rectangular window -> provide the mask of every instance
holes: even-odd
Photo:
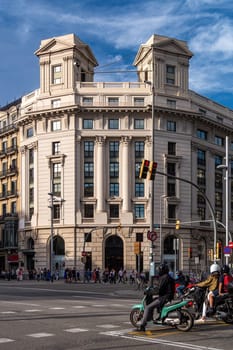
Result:
[[[60,142],[58,141],[54,142],[52,142],[52,155],[55,155],[60,154]]]
[[[29,182],[31,185],[34,181],[34,168],[30,168],[29,171]]]
[[[93,104],[93,97],[83,97],[83,105],[88,106],[92,106]]]
[[[117,119],[109,119],[108,124],[108,128],[111,129],[119,129],[119,120]]]
[[[174,121],[167,121],[167,131],[176,132],[176,122]]]
[[[89,178],[94,176],[94,166],[93,162],[85,162],[84,165],[84,177]]]
[[[206,156],[205,151],[198,149],[197,152],[197,164],[200,165],[205,166],[206,164]]]
[[[34,150],[33,149],[29,149],[29,163],[30,165],[34,163]]]
[[[56,131],[61,130],[61,121],[59,120],[55,120],[57,121],[52,121],[51,124],[51,131]]]
[[[17,182],[15,181],[11,181],[11,195],[16,195],[17,193]]]
[[[61,100],[59,99],[55,99],[51,101],[51,107],[54,108],[59,108],[61,105]]]
[[[84,196],[87,197],[92,197],[94,194],[94,187],[93,183],[84,183]]]
[[[119,183],[110,183],[110,197],[114,197],[117,196],[118,198],[119,194]]]
[[[176,205],[172,204],[168,204],[168,219],[176,219]]]
[[[54,180],[56,178],[61,178],[61,163],[54,163],[53,166],[53,176]]]
[[[111,106],[118,106],[119,104],[119,98],[117,97],[109,97],[108,100],[108,105]]]
[[[168,155],[176,155],[176,143],[174,142],[168,142]]]
[[[84,207],[84,217],[87,218],[94,218],[94,205],[92,204],[85,204]]]
[[[34,188],[30,188],[29,191],[29,202],[32,203],[34,202]]]
[[[61,195],[61,183],[53,183],[53,194],[56,196],[60,197]]]
[[[166,65],[166,83],[168,84],[175,85],[175,66],[171,65]]]
[[[117,162],[111,162],[110,165],[110,178],[118,178],[119,176],[119,163]]]
[[[205,170],[203,169],[198,168],[197,171],[197,184],[200,186],[204,186],[206,185],[206,181]]]
[[[2,184],[2,196],[5,197],[7,196],[7,184],[3,183],[5,184]]]
[[[85,141],[84,144],[84,158],[92,158],[94,154],[94,142],[92,141]]]
[[[167,99],[167,106],[171,108],[176,108],[176,100]]]
[[[197,132],[197,137],[200,139],[207,140],[207,137],[208,133],[206,131],[198,129]]]
[[[136,97],[134,99],[134,106],[144,106],[144,98]]]
[[[206,211],[205,207],[198,207],[197,209],[198,215],[200,218],[200,219],[204,221],[205,219],[205,211]]]
[[[134,119],[134,129],[144,129],[144,119]]]
[[[84,233],[84,241],[87,242],[92,242],[92,233],[90,232],[86,232],[88,233]]]
[[[224,146],[224,138],[223,138],[219,136],[215,136],[215,144],[219,146]]]
[[[139,158],[143,159],[144,157],[144,142],[142,141],[136,141],[135,144],[135,158]]]
[[[135,196],[138,197],[144,197],[144,182],[142,183],[135,183]]]
[[[11,212],[12,214],[16,214],[17,213],[17,209],[16,202],[12,202],[11,205]]]
[[[117,204],[110,204],[109,208],[110,210],[110,218],[119,218],[119,205]]]
[[[59,220],[60,218],[60,205],[58,204],[54,204],[53,207],[53,219],[55,220]]]
[[[5,152],[7,151],[7,142],[5,141],[3,142],[2,143],[2,151]]]
[[[110,158],[118,158],[119,156],[119,142],[117,141],[113,141],[109,142],[109,152],[110,154],[109,153]]]
[[[29,138],[33,136],[33,128],[31,127],[26,130],[26,134],[27,138]]]
[[[223,157],[218,155],[215,155],[215,167],[219,166],[217,165],[222,165],[223,163]]]
[[[143,242],[143,233],[140,233],[136,232],[136,242]]]
[[[143,219],[145,216],[145,209],[144,204],[135,204],[134,207],[134,214],[136,219]]]
[[[60,84],[62,81],[62,72],[61,65],[56,65],[52,67],[52,78],[53,84]]]
[[[176,164],[174,163],[169,162],[168,164],[167,162],[167,172],[169,175],[176,176]]]
[[[91,119],[84,119],[83,122],[83,129],[93,129],[93,120]]]
[[[171,182],[168,182],[167,185],[167,193],[168,197],[172,197],[176,196],[176,184]]]

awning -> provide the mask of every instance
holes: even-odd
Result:
[[[8,257],[8,263],[17,263],[19,261],[19,257],[18,254],[10,254],[12,255],[8,255],[7,259]]]

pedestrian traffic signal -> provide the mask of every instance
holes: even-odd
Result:
[[[140,179],[145,179],[147,178],[147,174],[149,169],[150,161],[145,159],[142,162],[140,169],[139,176]]]
[[[176,230],[179,230],[180,228],[180,220],[176,220],[176,227],[175,225]]]
[[[188,249],[188,258],[192,258],[192,249],[190,246]]]
[[[157,168],[157,162],[150,161],[149,170],[149,180],[154,180],[156,174]]]

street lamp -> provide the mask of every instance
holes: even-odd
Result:
[[[49,207],[51,210],[51,214],[50,221],[51,219],[50,228],[51,235],[50,244],[50,266],[51,282],[53,282],[53,228],[54,210],[54,196],[53,192],[48,193],[48,194],[50,197],[49,202],[50,200],[50,204]]]
[[[160,235],[160,244],[159,248],[160,248],[159,250],[160,254],[159,252],[160,259],[160,263],[162,263],[162,200],[168,197],[165,195],[161,195],[160,198],[160,233],[159,231]]]
[[[226,147],[225,160],[225,164],[221,164],[216,167],[219,169],[225,169],[225,178],[226,184],[225,203],[225,219],[226,235],[225,240],[226,238],[226,246],[228,246],[229,240],[229,151],[228,146],[229,144],[228,137],[227,135],[225,141]],[[227,265],[228,263],[228,255],[225,256],[226,262]]]

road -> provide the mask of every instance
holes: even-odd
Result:
[[[39,349],[60,350],[124,350],[128,349],[147,350],[155,349],[162,350],[183,349],[206,350],[232,350],[232,336],[233,326],[218,322],[201,325],[195,325],[190,332],[182,332],[170,327],[160,327],[153,325],[149,325],[145,333],[141,333],[134,329],[129,322],[129,314],[132,305],[140,300],[143,292],[135,290],[135,286],[128,285],[66,284],[62,281],[52,283],[42,281],[38,282],[34,281],[0,281],[0,349],[15,350]]]

